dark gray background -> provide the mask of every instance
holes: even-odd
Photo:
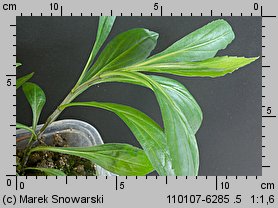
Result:
[[[168,76],[176,79],[185,85],[193,95],[201,106],[204,116],[203,124],[197,134],[200,153],[200,168],[199,175],[261,175],[261,59],[230,75],[218,78],[191,78]],[[44,122],[48,116],[61,101],[75,83],[79,76],[85,64],[95,38],[98,20],[94,17],[17,17],[17,61],[23,63],[22,68],[17,70],[17,75],[20,76],[35,71],[32,81],[43,87],[47,97],[47,102],[41,116],[40,123]],[[117,34],[135,27],[143,27],[158,32],[160,36],[154,53],[159,52],[178,39],[213,20],[220,18],[214,17],[118,17],[107,42]],[[162,125],[161,117],[158,105],[152,92],[147,89],[132,85],[111,83],[93,87],[76,99],[80,101],[107,101],[126,104],[141,110]],[[113,114],[99,109],[79,107],[67,109],[59,118],[73,118],[86,121],[94,125],[102,135],[104,142],[125,142],[135,145],[139,145],[130,131],[120,119]],[[237,37],[228,48],[218,53],[218,55],[261,56],[261,17],[220,17],[229,21]],[[31,110],[20,89],[17,93],[17,121],[31,125]]]

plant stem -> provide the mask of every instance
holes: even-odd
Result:
[[[30,155],[30,151],[35,141],[37,141],[37,139],[40,139],[45,130],[52,122],[56,120],[56,118],[60,115],[63,110],[58,107],[57,107],[54,112],[50,115],[46,121],[43,126],[36,135],[36,137],[32,136],[29,141],[25,150],[25,152],[22,161],[22,167],[25,167]],[[62,105],[70,103],[70,102],[78,96],[79,95],[71,91],[62,102],[59,106]]]
[[[59,106],[62,105],[70,103],[73,99],[75,99],[78,95],[71,91],[61,103],[49,117],[47,119],[43,126],[39,131],[37,135],[39,139],[43,133],[48,126],[54,121],[55,121],[57,117],[61,114],[63,110],[58,108],[60,107]]]
[[[30,152],[31,149],[34,142],[36,141],[36,138],[33,134],[30,138],[26,148],[24,152],[24,153],[21,165],[22,165],[23,168],[26,164],[29,158]]]
[[[56,120],[58,116],[62,113],[63,109],[59,108],[59,107],[63,105],[68,104],[72,101],[79,95],[86,90],[91,86],[97,83],[99,83],[98,82],[100,78],[99,76],[93,78],[87,82],[80,85],[76,88],[71,90],[70,92],[61,103],[50,116],[49,116],[44,124],[35,137],[33,135],[30,139],[26,148],[22,161],[22,167],[25,167],[30,155],[30,151],[35,141],[36,141],[41,138],[42,135],[46,129],[52,122]]]

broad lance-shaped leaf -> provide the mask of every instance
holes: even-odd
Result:
[[[22,65],[21,63],[16,63],[16,68]]]
[[[170,154],[175,175],[198,175],[199,160],[199,156],[197,142],[194,134],[200,125],[201,115],[200,109],[198,110],[199,106],[193,107],[192,110],[197,114],[196,118],[200,117],[197,121],[195,125],[190,124],[192,118],[187,116],[188,111],[186,107],[194,104],[195,102],[181,95],[179,91],[180,89],[176,91],[168,89],[165,85],[171,83],[170,79],[165,83],[165,78],[147,76],[136,72],[112,72],[106,75],[107,77],[102,77],[104,82],[109,82],[113,81],[120,82],[124,82],[142,85],[150,88],[154,91],[160,106],[165,129],[166,139]],[[190,103],[184,106],[184,102],[188,102]],[[176,85],[175,81],[171,85]],[[183,92],[185,95],[189,95],[187,93]],[[162,85],[158,82],[164,83]]]
[[[235,36],[230,25],[226,21],[222,20],[217,20],[212,22],[193,32],[179,40],[162,52],[150,57],[144,62],[138,65],[145,65],[162,63],[166,63],[186,61],[198,61],[203,60],[214,57],[218,50],[225,49],[228,44],[233,40]]]
[[[109,143],[111,144],[104,144],[95,146],[85,147],[63,147],[61,148],[57,147],[39,146],[31,149],[31,152],[38,151],[49,151],[72,155],[81,157],[87,159],[109,171],[119,175],[128,176],[140,176],[145,175],[154,170],[144,151],[140,149],[127,144]]]
[[[164,90],[157,86],[154,91],[156,95],[161,110],[167,141],[169,148],[173,165],[174,170],[176,175],[198,175],[199,157],[198,148],[195,136],[193,130],[192,130],[185,114],[184,113],[183,108],[180,108],[181,105],[176,103],[177,102],[167,95]]]
[[[92,64],[99,50],[107,38],[113,26],[114,22],[116,18],[115,16],[100,16],[99,19],[97,34],[95,42],[89,57],[87,62],[81,75],[78,82],[82,82],[85,80],[83,80],[85,75]]]
[[[16,80],[16,89],[18,89],[20,87],[26,82],[30,79],[31,79],[34,73],[34,72],[31,73],[17,79]]]
[[[195,62],[182,62],[168,63],[152,64],[145,66],[130,68],[125,69],[128,71],[132,70],[133,71],[144,71],[149,72],[164,73],[182,76],[187,76],[210,77],[216,77],[223,76],[229,73],[231,73],[238,69],[251,63],[259,57],[250,58],[240,57],[234,57],[224,56],[220,57],[211,58],[206,60]]]
[[[41,168],[31,167],[27,167],[29,168],[25,168],[25,170],[32,170],[44,172],[47,176],[66,176],[66,174],[62,171],[57,169],[49,168]]]
[[[156,45],[158,34],[149,30],[141,28],[137,28],[122,33],[117,36],[111,40],[102,52],[93,66],[88,72],[85,76],[85,80],[87,80],[97,73],[129,66],[135,63],[140,62],[146,59],[150,54]]]
[[[16,128],[21,129],[23,129],[28,131],[34,135],[35,135],[35,131],[31,128],[23,124],[17,122],[16,124]]]
[[[177,106],[182,112],[185,115],[189,125],[195,135],[201,125],[203,117],[202,112],[200,107],[194,98],[190,93],[182,84],[175,80],[169,78],[158,76],[152,75],[148,76],[153,80],[159,84],[162,89],[166,94]]]
[[[159,125],[146,115],[138,110],[128,106],[117,104],[110,103],[92,102],[77,102],[75,103],[71,103],[66,105],[60,106],[60,110],[66,107],[75,106],[85,106],[96,107],[104,109],[112,112],[119,116],[123,120],[133,133],[141,145],[153,166],[156,171],[161,175],[174,175],[173,170],[171,165],[171,161],[168,148],[166,143],[166,139],[164,133]]]
[[[23,90],[24,93],[31,107],[33,115],[33,120],[32,127],[34,131],[36,128],[41,111],[46,101],[46,98],[44,93],[42,89],[37,85],[33,83],[27,82],[22,86]]]
[[[176,104],[183,108],[183,111],[186,116],[190,126],[194,134],[197,132],[201,125],[203,117],[201,109],[195,99],[190,93],[182,84],[175,80],[168,78],[160,76],[153,75],[149,75],[150,78],[157,82],[166,94],[173,100],[175,100]],[[149,82],[141,79],[137,80],[134,78],[129,78],[131,72],[125,71],[127,72],[116,72],[110,73],[112,76],[104,79],[103,82],[121,82],[144,86],[153,90],[153,88]]]

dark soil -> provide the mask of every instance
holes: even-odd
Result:
[[[96,176],[96,167],[93,163],[88,160],[75,156],[47,151],[42,151],[40,152],[33,152],[30,156],[28,161],[26,167],[49,168],[59,169],[69,176]],[[67,141],[58,134],[53,135],[53,146],[58,147],[68,147]],[[22,171],[20,166],[17,166],[17,172],[20,175],[37,176],[41,176],[45,175],[43,172],[39,171],[28,170],[24,172]],[[21,150],[17,150],[17,164],[19,165],[23,156],[24,152]],[[46,144],[41,143],[40,146],[46,146]]]

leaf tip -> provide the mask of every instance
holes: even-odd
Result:
[[[18,63],[17,61],[16,66],[16,68],[22,65],[22,63]]]
[[[210,23],[213,23],[219,26],[220,24],[223,28],[226,27],[226,30],[229,31],[230,36],[229,39],[228,43],[231,43],[235,38],[235,34],[233,30],[231,24],[230,26],[229,22],[223,19],[220,19],[216,20]]]
[[[245,64],[243,66],[250,64],[260,58],[260,56],[255,57],[245,58]]]
[[[252,59],[252,62],[255,61],[261,57],[260,56],[249,58]]]
[[[159,35],[158,33],[147,29],[144,29],[144,31],[150,35],[150,36],[156,40],[158,39]]]

